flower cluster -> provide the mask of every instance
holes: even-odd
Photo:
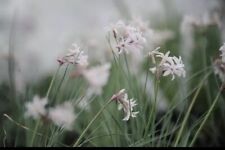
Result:
[[[40,97],[36,95],[33,97],[33,101],[31,102],[27,102],[25,106],[27,110],[25,114],[26,117],[32,117],[33,119],[37,119],[41,118],[41,117],[46,115],[47,113],[45,106],[46,106],[48,102],[47,98],[40,98]]]
[[[152,73],[156,73],[156,74],[158,78],[162,75],[165,76],[172,75],[172,80],[174,80],[176,75],[180,77],[181,76],[185,77],[186,73],[186,71],[184,69],[184,65],[182,61],[180,55],[179,58],[178,58],[174,56],[173,57],[169,56],[170,52],[169,50],[166,54],[159,52],[159,48],[157,48],[154,50],[149,52],[149,58],[150,56],[154,64],[156,63],[156,58],[159,58],[160,60],[159,64],[152,68],[150,68],[150,70]]]
[[[136,28],[132,26],[128,25],[125,25],[125,23],[121,21],[118,21],[117,23],[110,28],[110,30],[113,34],[113,36],[116,42],[116,47],[118,51],[118,55],[119,54],[126,52],[124,53],[129,53],[130,50],[138,50],[143,49],[143,46],[146,40],[143,36],[141,32]]]
[[[70,102],[66,102],[62,104],[57,106],[54,108],[50,108],[49,113],[49,118],[57,125],[64,128],[69,130],[73,128],[72,127],[74,121],[76,117],[74,113],[73,106]]]
[[[57,107],[47,109],[46,106],[48,102],[48,99],[46,98],[41,98],[38,96],[34,96],[33,101],[31,102],[27,102],[25,106],[26,108],[25,117],[31,117],[34,119],[45,119],[50,120],[56,125],[66,129],[69,130],[72,128],[72,125],[76,117],[74,113],[74,110],[72,106],[69,102],[65,102],[64,104],[56,106]]]
[[[118,109],[121,110],[122,108],[125,114],[125,117],[123,119],[124,121],[128,121],[130,118],[131,117],[136,117],[136,115],[140,112],[133,112],[133,107],[137,105],[135,100],[131,99],[128,99],[128,94],[127,94],[125,89],[120,90],[117,94],[116,94],[112,96],[111,100],[117,100],[115,101],[119,102]]]
[[[93,93],[97,94],[101,94],[102,92],[102,87],[105,86],[108,80],[110,73],[110,69],[111,65],[108,63],[106,63],[106,64],[93,67],[92,68],[83,70],[82,74],[83,74],[84,77],[88,82],[90,86],[90,90],[94,92]]]
[[[58,61],[60,65],[67,64],[74,64],[85,68],[86,67],[88,66],[88,56],[83,53],[85,52],[79,49],[81,48],[76,45],[78,44],[73,44],[73,46],[72,44],[73,48],[68,50],[68,53],[64,55],[64,56],[57,59],[57,61]]]

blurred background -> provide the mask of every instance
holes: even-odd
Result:
[[[0,79],[0,83],[4,81],[8,81],[8,65],[7,60],[9,57],[10,42],[15,59],[15,72],[17,73],[16,77],[18,81],[18,86],[23,87],[24,82],[32,82],[38,79],[42,76],[53,71],[56,67],[56,58],[74,42],[81,44],[85,50],[87,44],[97,45],[99,41],[105,41],[105,34],[104,27],[119,20],[126,20],[132,17],[139,17],[144,20],[147,20],[153,26],[159,24],[163,24],[166,26],[170,20],[181,18],[186,15],[192,15],[201,16],[212,11],[221,11],[223,0],[186,0],[182,1],[178,0],[172,0],[169,2],[161,0],[143,0],[139,1],[131,0],[125,0],[121,1],[117,0],[108,0],[107,2],[103,0],[85,0],[69,0],[65,1],[59,0],[49,0],[45,1],[31,0],[0,0]],[[95,48],[88,49],[89,53],[95,53],[101,55],[101,51]]]
[[[219,48],[225,41],[225,0],[137,0],[65,0],[47,0],[43,1],[37,0],[0,0],[0,97],[0,115],[7,111],[12,106],[3,107],[6,103],[7,96],[10,95],[10,90],[15,90],[19,93],[26,91],[26,85],[31,84],[35,84],[41,81],[47,85],[43,80],[47,77],[51,76],[57,68],[57,57],[64,53],[75,41],[89,56],[90,61],[96,59],[103,62],[107,59],[109,52],[107,48],[106,35],[106,27],[111,24],[115,23],[119,20],[128,21],[139,19],[147,22],[150,27],[158,32],[151,38],[153,42],[147,43],[149,47],[153,48],[157,46],[161,46],[174,52],[173,53],[182,55],[187,72],[187,76],[198,71],[204,67],[211,64],[210,59],[206,61],[199,60],[200,63],[196,62],[200,56],[204,55],[211,58],[217,57]],[[215,136],[207,139],[203,138],[204,144],[218,137],[221,141],[214,140],[211,145],[223,145],[224,135],[218,133],[225,133],[225,122],[222,121],[221,129],[214,129],[215,124],[210,124],[209,130],[205,134],[210,136],[210,131],[216,130]],[[192,89],[196,83],[194,79],[190,85],[182,86],[183,82],[178,86],[183,87],[184,96],[187,93],[188,89]],[[209,84],[206,89],[201,95],[200,99],[205,101],[208,90],[214,87]],[[174,90],[171,92],[173,88],[164,90],[165,95],[169,100],[173,96]],[[202,104],[196,107],[197,115],[206,111]],[[224,102],[220,104],[219,114],[224,114]],[[201,102],[208,106],[212,100],[210,98],[209,103]],[[213,95],[218,91],[214,91]],[[213,123],[217,123],[216,119]],[[196,79],[197,83],[200,80]],[[9,89],[13,87],[16,89]]]

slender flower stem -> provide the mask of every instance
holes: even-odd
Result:
[[[150,113],[147,125],[145,129],[145,132],[144,137],[146,137],[150,126],[151,121],[155,121],[156,120],[152,120],[152,118],[155,112],[157,100],[158,91],[159,85],[159,81],[156,76],[155,74],[155,79],[154,94],[154,101],[152,109],[151,108]]]
[[[196,133],[194,136],[194,137],[191,142],[190,146],[192,146],[194,143],[201,130],[205,124],[213,110],[215,106],[219,99],[221,92],[222,91],[219,91],[216,97],[213,102],[213,103],[207,113],[205,117],[204,118],[204,119],[201,124]]]
[[[46,98],[48,98],[51,90],[54,82],[57,74],[58,74],[60,67],[61,66],[58,67],[56,72],[52,78],[51,82],[46,95]],[[33,146],[33,145],[35,138],[35,134],[36,134],[41,120],[39,119],[35,126],[35,127],[32,137],[31,141],[31,145],[29,146]]]
[[[93,123],[100,115],[103,111],[108,105],[108,103],[109,105],[111,101],[112,102],[111,98],[99,111],[89,123],[82,133],[81,134],[80,136],[74,144],[73,147],[77,147],[79,143],[87,131]]]
[[[143,93],[143,97],[144,97],[144,96],[146,89],[147,85],[147,81],[149,73],[149,69],[147,69],[147,71],[145,81]],[[147,61],[147,66],[149,66],[149,58]],[[143,98],[142,98],[142,99],[143,99]]]
[[[198,96],[201,89],[204,83],[204,82],[211,73],[210,71],[204,78],[199,85],[199,87],[196,92],[189,107],[187,112],[183,121],[180,129],[178,133],[178,135],[175,142],[174,147],[177,147],[179,141],[183,132],[185,126],[191,111],[197,98],[197,96]]]
[[[154,139],[155,137],[155,130],[154,132],[155,126],[156,112],[157,102],[158,92],[160,81],[157,77],[156,75],[155,84],[155,91],[154,89],[155,93],[154,91],[155,97],[153,105],[152,116],[153,117],[152,122],[151,132],[153,136],[152,138]]]
[[[35,137],[36,134],[41,120],[39,119],[35,126],[34,132],[33,132],[31,141],[30,146],[33,146],[34,141]]]
[[[69,65],[68,63],[67,65],[63,75],[62,79],[61,79],[59,84],[56,90],[55,95],[53,99],[54,101],[55,99],[56,98],[58,93],[59,93],[60,87],[61,87],[66,75]]]
[[[58,66],[57,70],[52,79],[49,87],[47,92],[46,97],[48,98],[51,90],[54,82],[56,78],[56,76],[58,73],[61,66],[59,64],[59,68]]]

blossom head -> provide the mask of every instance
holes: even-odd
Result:
[[[116,24],[111,26],[110,31],[111,32],[113,33],[113,38],[115,39],[116,43],[115,49],[116,47],[118,51],[118,55],[119,54],[126,52],[124,53],[129,53],[130,50],[138,50],[143,49],[144,44],[146,41],[146,40],[143,36],[141,31],[136,28],[132,26],[128,25],[125,25],[125,23],[121,21],[118,21]]]
[[[84,67],[84,68],[88,66],[88,56],[84,54],[85,53],[81,50],[80,49],[77,44],[74,44],[72,45],[73,47],[67,51],[69,52],[62,57],[60,57],[56,60],[59,62],[59,65],[68,64],[74,64],[79,66],[80,67]]]
[[[96,94],[100,94],[102,93],[102,89],[107,83],[110,73],[110,69],[111,65],[109,63],[105,63],[107,64],[97,66],[89,69],[84,70],[82,73],[84,77],[88,82],[90,86],[90,87],[94,92]]]
[[[135,112],[133,111],[133,107],[137,105],[135,100],[131,99],[128,99],[128,94],[127,94],[125,89],[120,90],[117,94],[115,94],[113,95],[111,99],[111,100],[115,100],[119,103],[118,108],[120,110],[122,109],[125,114],[125,117],[123,119],[124,121],[128,121],[130,118],[131,117],[136,117],[136,115],[140,112]]]
[[[40,98],[40,97],[36,95],[33,97],[33,101],[31,102],[27,102],[25,105],[26,108],[25,117],[32,117],[34,119],[38,119],[45,116],[47,113],[45,106],[46,106],[48,101],[47,98]]]
[[[66,102],[62,104],[57,106],[54,108],[50,108],[49,111],[49,117],[53,122],[54,123],[58,126],[59,126],[68,130],[71,130],[73,123],[76,117],[74,113],[74,109],[72,104],[70,102]]]
[[[161,75],[164,76],[172,75],[172,80],[174,80],[176,75],[180,77],[181,76],[185,77],[186,76],[186,72],[184,68],[184,65],[180,56],[178,58],[175,56],[171,57],[170,55],[169,57],[170,51],[169,51],[165,54],[158,51],[160,49],[158,48],[154,50],[150,52],[149,51],[149,56],[150,56],[154,64],[156,64],[156,58],[160,59],[160,62],[154,67],[149,69],[152,73],[156,74],[156,75],[158,79]]]

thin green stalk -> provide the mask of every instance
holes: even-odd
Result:
[[[190,105],[183,121],[180,129],[178,133],[178,135],[175,142],[174,147],[177,147],[179,141],[183,132],[184,128],[186,124],[191,111],[197,98],[197,96],[198,96],[201,89],[204,83],[204,82],[211,73],[210,71],[201,82],[198,89],[197,90],[195,94],[193,99],[192,100],[191,104]]]
[[[51,82],[46,95],[46,98],[48,98],[51,90],[54,82],[56,78],[56,76],[58,73],[61,66],[59,65],[56,72],[53,77],[51,81]]]
[[[57,74],[58,74],[60,67],[60,65],[57,69],[57,70],[52,79],[49,87],[46,95],[46,98],[48,98],[51,90],[54,82]],[[36,134],[41,120],[39,119],[35,126],[34,132],[33,133],[31,142],[30,146],[32,146],[34,142],[35,138],[35,134]]]
[[[108,105],[108,103],[109,105],[112,100],[110,99],[99,111],[89,123],[82,133],[81,134],[77,141],[74,143],[73,147],[77,147],[79,143],[87,131],[93,123],[100,115],[103,111]]]
[[[144,97],[144,96],[146,89],[147,85],[147,81],[149,73],[149,72],[148,68],[147,71],[145,81],[143,93],[143,95],[142,100]],[[149,66],[149,59],[147,62],[147,66]]]
[[[68,63],[67,65],[63,75],[62,79],[61,79],[59,84],[56,90],[55,95],[53,99],[54,101],[55,99],[56,98],[58,93],[59,93],[60,87],[61,87],[66,75],[69,65]]]
[[[33,146],[34,140],[35,140],[35,136],[36,134],[41,120],[39,119],[35,126],[34,132],[33,132],[31,141],[30,146],[30,147]]]
[[[214,108],[219,99],[219,97],[221,93],[221,91],[219,91],[216,97],[213,102],[213,103],[207,113],[205,117],[197,131],[195,135],[194,136],[194,137],[191,142],[190,146],[192,146],[194,143],[200,132],[208,119]]]
[[[149,131],[150,124],[152,120],[153,113],[155,112],[155,109],[157,101],[158,90],[159,86],[159,81],[155,75],[155,79],[154,94],[154,101],[152,109],[151,109],[148,121],[147,125],[145,129],[145,132],[144,137],[148,136],[147,135],[148,129]]]

